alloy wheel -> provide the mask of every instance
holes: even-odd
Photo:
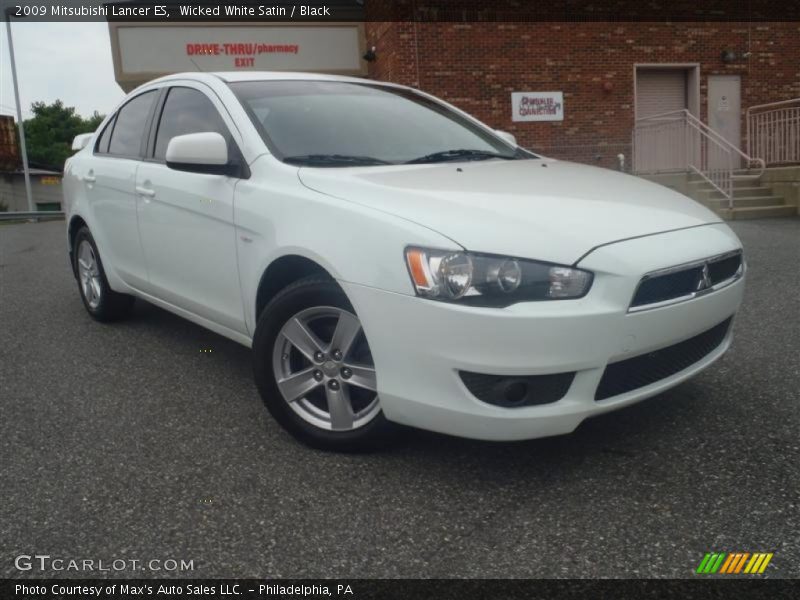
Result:
[[[322,429],[334,431],[351,431],[367,425],[380,411],[374,363],[359,318],[347,311],[333,306],[308,308],[296,314],[285,323],[275,340],[273,352],[273,370],[280,393],[293,411],[304,420]]]
[[[87,303],[91,309],[97,309],[101,301],[102,293],[102,287],[98,262],[95,255],[94,249],[88,240],[84,240],[80,242],[78,250],[78,264],[79,278],[83,295]]]

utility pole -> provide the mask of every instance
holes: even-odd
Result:
[[[35,211],[32,194],[26,144],[18,82],[11,28],[11,11],[7,9],[5,13],[11,70],[16,103],[17,116],[20,138],[20,145],[27,199],[28,209],[31,213]]]

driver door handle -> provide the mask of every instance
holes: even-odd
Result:
[[[147,198],[151,198],[155,197],[156,193],[154,190],[145,187],[137,186],[136,189],[136,193]]]

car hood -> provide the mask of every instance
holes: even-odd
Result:
[[[605,169],[550,159],[509,161],[481,161],[416,165],[340,168],[300,168],[299,175],[301,182],[312,190],[377,209],[417,223],[443,234],[468,250],[571,264],[596,247],[616,241],[721,221],[715,214],[698,203],[672,190],[640,178]]]

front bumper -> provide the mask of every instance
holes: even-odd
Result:
[[[627,310],[636,287],[644,273],[739,248],[739,242],[726,225],[718,224],[630,240],[601,247],[580,261],[580,266],[595,272],[595,281],[588,295],[578,300],[520,303],[504,309],[476,308],[427,300],[341,281],[362,322],[376,363],[381,404],[386,418],[399,423],[458,436],[489,440],[516,440],[570,433],[587,417],[620,408],[659,393],[687,379],[717,360],[731,345],[732,328],[716,348],[685,369],[659,381],[597,402],[594,395],[607,364],[654,351],[688,339],[734,316],[741,302],[745,278],[719,291],[679,304],[630,314]],[[537,406],[502,408],[481,401],[470,393],[457,373],[461,371],[499,375],[540,375],[575,371],[575,377],[566,394],[556,402]]]

